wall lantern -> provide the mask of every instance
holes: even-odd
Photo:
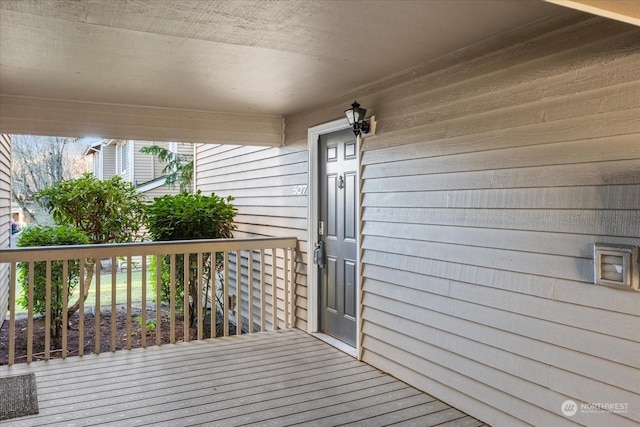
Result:
[[[353,133],[357,136],[362,133],[366,134],[370,132],[370,127],[369,123],[365,119],[366,109],[361,108],[359,103],[354,102],[349,109],[345,110],[345,114],[347,118],[349,123],[353,129]]]

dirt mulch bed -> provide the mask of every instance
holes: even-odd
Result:
[[[142,327],[136,318],[141,315],[142,309],[138,307],[132,309],[131,320],[131,348],[138,348],[142,346],[142,340],[145,339],[148,347],[156,345],[156,334],[160,331],[162,344],[170,343],[170,313],[168,307],[161,310],[162,327],[147,331],[143,336]],[[27,322],[26,315],[16,319],[15,350],[15,363],[25,363],[27,351]],[[33,360],[44,360],[45,325],[44,317],[33,319]],[[111,352],[111,313],[110,308],[102,308],[100,319],[100,352]],[[119,306],[116,311],[116,350],[127,349],[127,315],[125,307]],[[76,312],[69,320],[67,339],[68,356],[76,356],[79,352],[79,317]],[[84,354],[93,354],[95,349],[95,316],[90,313],[85,313],[84,326]],[[9,321],[7,319],[0,330],[0,365],[8,364]],[[183,319],[180,314],[175,320],[176,342],[183,341]],[[50,350],[50,358],[62,358],[62,352],[56,348],[53,338],[51,339]],[[148,307],[147,312],[147,319],[156,319],[156,313],[155,307]],[[197,329],[192,327],[189,331],[190,340],[195,340],[197,336]],[[210,322],[206,322],[204,329],[204,337],[210,336]],[[222,335],[220,315],[217,321],[217,336]],[[230,334],[235,334],[235,326],[230,323]]]

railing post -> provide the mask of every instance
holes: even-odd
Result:
[[[242,264],[241,252],[239,249],[236,253],[236,299],[235,303],[236,325],[236,335],[241,335],[242,331],[242,323],[241,319],[242,305],[242,278],[241,274]]]
[[[290,328],[289,321],[289,293],[288,291],[289,287],[288,278],[289,280],[288,267],[288,248],[283,248],[283,302],[284,306],[283,319],[285,328]]]
[[[197,258],[197,276],[193,278],[196,282],[197,290],[197,320],[196,318],[197,326],[197,340],[203,340],[204,314],[205,316],[204,310],[205,306],[203,298],[203,288],[204,284],[203,279],[203,253],[198,251]]]
[[[32,360],[33,348],[33,314],[34,292],[34,270],[35,266],[32,260],[28,265],[28,294],[27,298],[28,302],[27,338],[27,363],[30,363]]]
[[[94,318],[95,322],[94,330],[96,333],[94,339],[95,351],[94,349],[95,354],[100,354],[101,334],[101,280],[101,260],[98,256],[95,263],[94,262],[95,289],[96,296],[95,299]]]
[[[266,278],[265,269],[265,258],[264,249],[260,249],[260,307],[261,305],[260,311],[261,331],[265,331],[266,327],[266,295],[265,276]]]
[[[189,339],[190,317],[190,295],[189,272],[189,263],[190,253],[185,253],[183,256],[183,294],[184,298],[183,303],[183,341],[188,343]],[[195,300],[195,295],[193,297]]]
[[[78,296],[79,300],[79,317],[78,340],[78,355],[83,357],[84,353],[84,296],[85,277],[84,276],[85,272],[85,268],[84,259],[78,259],[79,267],[79,292]]]
[[[162,273],[161,268],[163,259],[161,254],[156,255],[156,325],[155,330],[156,346],[161,346],[162,330],[161,305],[161,291],[162,287],[161,283],[162,277]]]
[[[62,304],[62,358],[66,358],[68,352],[67,349],[67,343],[68,339],[67,337],[68,315],[68,298],[69,298],[67,285],[68,281],[68,259],[62,260],[63,264],[62,281],[62,297],[63,295]]]
[[[111,309],[110,320],[111,318],[110,327],[110,336],[111,352],[116,352],[116,328],[117,322],[116,299],[116,272],[116,258],[112,256],[111,263]]]
[[[16,303],[15,299],[16,295],[16,262],[12,262],[10,266],[10,273],[9,296],[9,311],[10,315],[9,322],[9,346],[8,365],[10,366],[14,364],[15,356],[15,311]]]
[[[126,321],[126,335],[127,349],[130,350],[131,348],[132,334],[132,326],[131,322],[132,312],[132,301],[131,303],[132,295],[132,275],[131,268],[132,262],[132,258],[129,254],[126,259],[126,266],[127,270],[126,277],[126,314],[127,312]]]
[[[217,291],[216,287],[217,285],[217,252],[213,251],[211,254],[212,258],[212,263],[210,275],[211,294],[210,297],[211,304],[210,319],[210,327],[211,329],[210,334],[211,338],[215,338],[217,335],[217,297],[216,299]]]
[[[247,272],[248,282],[248,333],[253,333],[253,308],[254,304],[253,285],[253,249],[248,251],[248,267]]]
[[[296,251],[295,247],[291,247],[290,267],[289,271],[290,275],[290,302],[291,306],[290,319],[290,327],[295,327],[296,311],[296,307],[295,303],[296,295],[295,271],[296,265]]]
[[[141,321],[141,347],[146,349],[147,343],[147,297],[146,293],[147,279],[147,260],[146,255],[143,254],[141,258]]]
[[[276,248],[273,248],[272,251],[272,330],[278,330],[277,305],[277,255]]]
[[[171,344],[175,344],[176,340],[176,318],[175,320],[176,312],[176,285],[175,281],[176,271],[176,254],[171,254],[170,259],[170,340]]]
[[[223,297],[222,305],[223,303],[223,336],[229,336],[229,276],[229,252],[225,251],[223,254],[224,264],[223,262],[224,268]]]
[[[50,356],[50,348],[51,326],[51,283],[52,261],[47,259],[45,266],[45,277],[46,275],[45,284],[45,299],[46,297],[45,306],[45,345],[44,352],[45,360],[49,360]]]

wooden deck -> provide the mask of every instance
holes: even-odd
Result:
[[[40,414],[2,422],[2,426],[85,426],[106,425],[129,426],[190,426],[195,425],[218,426],[279,426],[302,425],[325,426],[350,425],[380,426],[393,425],[477,427],[485,424],[349,356],[304,332],[292,329],[201,341],[96,355],[0,367],[1,376],[35,371]]]

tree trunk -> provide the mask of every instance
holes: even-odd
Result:
[[[74,305],[68,309],[68,317],[69,319],[79,308],[82,301],[83,304],[86,300],[92,281],[94,273],[94,269],[96,264],[96,259],[87,259],[85,266],[86,274],[84,280],[84,285],[80,296]],[[97,306],[96,309],[100,309]]]

